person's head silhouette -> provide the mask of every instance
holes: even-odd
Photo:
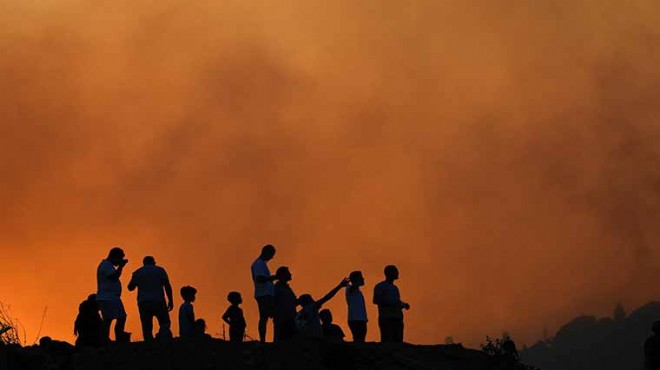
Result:
[[[194,302],[196,298],[196,296],[197,290],[193,287],[189,286],[185,286],[181,288],[180,293],[184,301],[189,302]]]
[[[384,272],[387,281],[393,282],[399,278],[399,273],[398,268],[394,265],[389,265],[385,267]]]
[[[288,267],[286,266],[280,266],[276,271],[276,276],[278,281],[281,282],[287,282],[292,280],[292,275]]]
[[[364,278],[361,271],[354,271],[350,273],[349,277],[350,283],[351,281],[351,286],[357,287],[362,286],[365,284]]]
[[[206,323],[204,319],[197,319],[196,321],[195,319],[194,326],[195,332],[198,334],[204,334],[206,331],[206,327],[207,329]]]
[[[240,293],[236,291],[233,291],[229,293],[227,297],[228,301],[233,305],[238,305],[242,303],[242,298]]]
[[[653,322],[651,329],[654,334],[660,336],[660,320]]]
[[[315,301],[311,295],[309,294],[302,294],[297,300],[297,304],[304,308],[311,304],[313,304]]]
[[[333,317],[331,311],[328,309],[324,309],[319,312],[319,317],[323,325],[327,325],[332,324],[333,320]]]
[[[143,264],[144,266],[151,265],[155,265],[156,263],[155,258],[152,256],[145,256],[143,259]]]
[[[266,244],[268,245],[263,246],[261,251],[260,258],[266,261],[270,261],[275,255],[276,254],[276,250],[274,246],[270,244]]]
[[[124,260],[125,254],[123,250],[119,247],[113,247],[110,251],[108,255],[107,260],[113,264],[114,266],[118,266],[128,260]]]

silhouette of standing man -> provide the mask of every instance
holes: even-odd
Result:
[[[153,319],[155,316],[159,324],[159,331],[156,338],[163,339],[167,339],[173,337],[170,329],[171,323],[169,312],[174,308],[172,288],[166,271],[161,267],[156,265],[155,257],[147,256],[143,260],[143,266],[138,269],[133,273],[132,278],[128,286],[128,290],[131,291],[138,289],[138,294],[137,299],[144,341],[147,342],[153,340]],[[165,298],[165,293],[167,296],[167,304]]]
[[[110,342],[110,329],[112,321],[116,320],[115,329],[115,340],[119,342],[128,341],[130,334],[124,331],[126,320],[126,312],[121,299],[122,288],[120,278],[124,267],[128,262],[122,249],[118,247],[114,247],[110,251],[107,258],[101,261],[97,269],[97,292],[96,299],[99,305],[103,319],[102,342],[106,343]]]
[[[403,309],[409,310],[410,306],[408,304],[401,301],[398,288],[393,282],[399,278],[399,272],[396,266],[392,265],[385,266],[384,272],[386,279],[375,286],[374,291],[373,303],[377,305],[379,315],[378,322],[381,335],[381,342],[403,342],[404,325],[403,318]]]
[[[273,282],[277,278],[271,275],[266,263],[273,258],[276,252],[275,247],[269,244],[263,247],[260,255],[253,263],[251,267],[252,278],[255,286],[255,299],[257,300],[259,312],[259,319],[258,328],[260,340],[263,344],[266,340],[266,335],[268,319],[273,317],[273,312],[275,290]]]

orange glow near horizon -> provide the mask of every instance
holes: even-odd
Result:
[[[440,343],[448,336],[472,346],[505,330],[528,344],[579,314],[609,315],[618,301],[630,308],[660,296],[660,286],[652,283],[660,271],[660,202],[658,166],[660,162],[660,2],[635,0],[624,5],[612,0],[483,3],[476,1],[279,1],[125,1],[94,5],[80,0],[34,1],[4,3],[0,31],[0,247],[2,251],[0,301],[10,305],[33,341],[47,306],[42,334],[70,341],[78,303],[95,290],[95,268],[113,245],[122,245],[129,259],[123,287],[148,253],[168,270],[176,291],[185,284],[199,289],[196,312],[208,322],[210,334],[222,335],[220,320],[229,290],[242,291],[250,336],[256,337],[256,308],[248,269],[264,243],[273,243],[279,250],[270,267],[290,266],[294,292],[323,295],[352,270],[362,269],[366,278],[365,296],[368,301],[386,263],[399,265],[401,293],[412,306],[406,317],[406,340],[418,343]],[[129,315],[127,329],[140,339],[135,293],[123,292]],[[348,334],[343,293],[328,305]],[[369,340],[378,335],[375,308],[369,304]]]

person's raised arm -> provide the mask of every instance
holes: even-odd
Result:
[[[324,304],[330,300],[336,295],[339,290],[349,285],[349,279],[345,278],[343,278],[339,284],[324,296],[316,302],[316,303],[319,308]]]

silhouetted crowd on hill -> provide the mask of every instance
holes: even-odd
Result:
[[[342,342],[345,337],[343,330],[333,322],[333,316],[329,309],[323,309],[323,305],[335,297],[344,288],[348,311],[347,323],[354,342],[365,342],[368,320],[364,295],[360,288],[366,283],[361,271],[353,271],[321,298],[315,299],[309,292],[298,296],[290,286],[293,276],[288,266],[280,266],[272,276],[267,263],[277,254],[273,245],[265,245],[251,267],[251,277],[254,284],[254,294],[259,314],[258,329],[260,341],[265,343],[268,323],[272,318],[274,342],[281,342],[296,338],[318,339],[333,342]],[[121,276],[128,261],[122,248],[114,247],[97,267],[97,291],[80,304],[73,331],[77,337],[76,346],[98,347],[110,343],[110,332],[114,321],[114,336],[116,342],[130,342],[130,334],[125,329],[127,315],[121,298],[122,292]],[[137,290],[137,302],[144,341],[167,340],[172,338],[170,313],[174,308],[173,290],[166,270],[157,264],[153,256],[146,256],[143,260],[143,265],[134,272],[127,287],[129,291]],[[378,325],[382,342],[404,342],[404,311],[409,309],[410,305],[402,301],[395,282],[399,277],[397,266],[389,265],[384,268],[385,279],[374,287],[373,302],[378,308]],[[184,286],[179,290],[183,301],[178,310],[179,337],[183,339],[208,338],[205,320],[196,318],[194,308],[197,291],[193,286]],[[232,291],[227,296],[229,306],[222,316],[222,320],[229,326],[229,339],[233,342],[243,342],[247,325],[241,306],[243,300],[240,292]],[[154,338],[153,329],[154,317],[160,327]]]

